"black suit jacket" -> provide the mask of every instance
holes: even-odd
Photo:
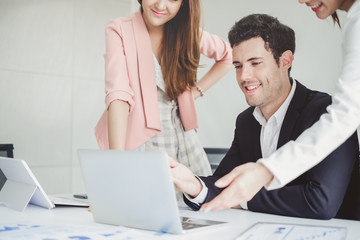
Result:
[[[360,189],[359,166],[359,147],[356,132],[348,140],[317,165],[282,188],[270,191],[263,189],[248,203],[248,209],[252,211],[269,213],[290,216],[323,219],[327,219],[335,217],[353,219],[360,219]],[[253,116],[254,107],[251,107],[238,115],[236,123],[235,135],[230,149],[212,176],[206,177],[201,177],[209,189],[205,202],[210,201],[222,191],[213,185],[215,181],[229,172],[237,166],[247,162],[254,162],[261,158],[260,136],[261,126]],[[280,132],[277,149],[291,140],[295,140],[303,131],[310,127],[326,112],[326,108],[331,102],[331,97],[327,94],[310,90],[298,82],[295,92],[286,114]],[[195,210],[200,208],[184,198],[186,203]]]

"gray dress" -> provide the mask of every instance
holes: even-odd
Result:
[[[174,159],[191,169],[194,174],[201,176],[207,176],[211,174],[211,168],[205,152],[204,151],[198,135],[194,130],[185,131],[181,122],[179,112],[178,105],[176,100],[169,100],[165,92],[165,86],[160,66],[154,55],[155,74],[156,76],[157,90],[161,127],[162,128],[161,132],[156,135],[142,145],[136,150],[145,151],[160,151],[165,152]],[[178,193],[178,200],[181,200],[181,194]]]

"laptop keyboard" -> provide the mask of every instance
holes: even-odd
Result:
[[[210,220],[194,218],[185,217],[181,217],[181,221],[183,229],[184,230],[188,230],[196,228],[204,227],[218,224],[224,222],[219,222]]]

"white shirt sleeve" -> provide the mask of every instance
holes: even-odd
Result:
[[[198,196],[194,198],[193,198],[190,196],[184,193],[184,196],[190,201],[196,204],[201,205],[205,201],[208,191],[208,189],[204,182],[197,176],[194,177],[198,178],[202,185],[202,189]]]
[[[267,158],[257,160],[267,167],[274,174],[274,179],[266,188],[270,190],[282,187],[323,160],[329,154],[343,143],[356,131],[360,124],[360,0],[356,0],[349,11],[343,31],[343,54],[344,58],[340,76],[338,80],[335,92],[332,98],[332,103],[327,109],[328,113],[322,115],[319,121],[315,123],[312,127],[303,132],[295,141],[291,141],[286,144]]]

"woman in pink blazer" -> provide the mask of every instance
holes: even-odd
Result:
[[[210,174],[210,167],[195,130],[198,126],[194,99],[200,96],[228,72],[231,67],[232,59],[230,45],[218,37],[200,29],[200,11],[199,0],[137,0],[141,5],[140,10],[128,17],[111,20],[108,24],[106,30],[105,76],[106,104],[106,109],[96,127],[96,136],[101,149],[164,151],[199,174]],[[214,59],[215,63],[205,76],[198,81],[196,77],[200,54]]]

